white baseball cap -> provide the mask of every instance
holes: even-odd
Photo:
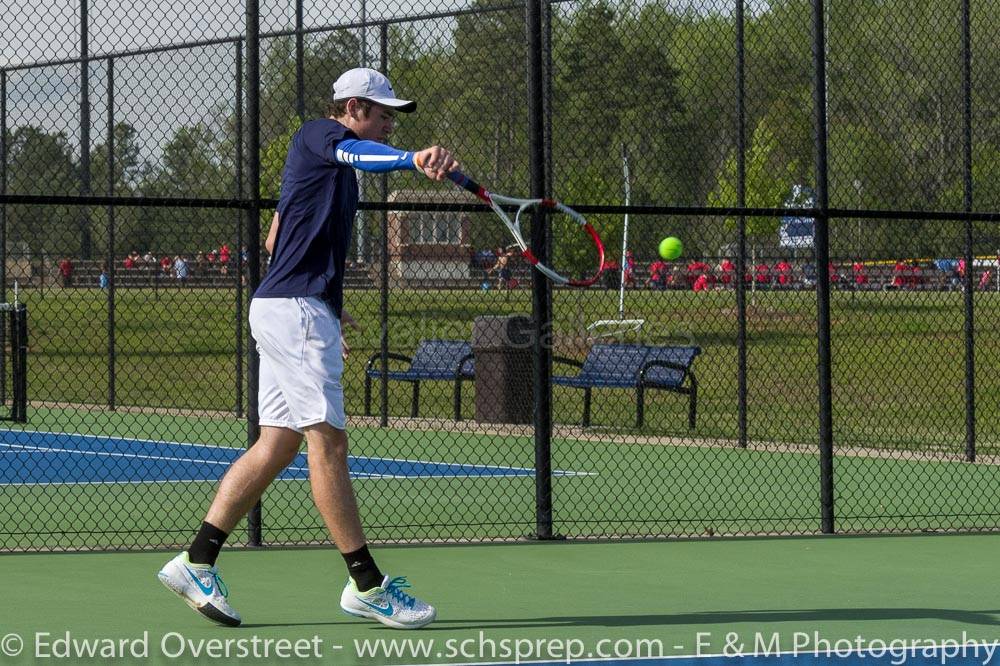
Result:
[[[416,110],[416,101],[397,99],[388,79],[378,71],[367,68],[354,68],[343,73],[333,84],[333,101],[339,101],[351,98],[363,98],[384,106],[390,107],[406,113]]]

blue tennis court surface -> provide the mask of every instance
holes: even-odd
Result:
[[[244,449],[209,445],[33,431],[0,430],[0,485],[87,483],[125,483],[199,481],[217,481]],[[513,477],[534,476],[533,468],[423,461],[376,457],[349,456],[350,476],[357,478]],[[306,455],[301,452],[277,478],[285,480],[303,480],[309,478]],[[582,473],[555,471],[558,476],[577,475]]]

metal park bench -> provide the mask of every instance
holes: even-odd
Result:
[[[637,400],[636,427],[643,427],[645,412],[645,392],[651,388],[689,395],[688,424],[692,430],[696,424],[697,383],[692,366],[695,358],[701,351],[699,347],[687,346],[652,346],[636,344],[594,344],[583,362],[561,357],[553,357],[555,362],[581,368],[576,375],[552,375],[553,385],[584,389],[584,401],[582,427],[590,426],[592,390],[598,388],[618,388],[635,389]]]
[[[463,381],[474,379],[474,361],[471,342],[462,340],[449,340],[431,339],[421,341],[412,357],[390,352],[387,357],[392,360],[406,362],[410,365],[404,370],[390,370],[386,376],[387,380],[410,382],[412,386],[411,416],[415,418],[419,415],[419,391],[421,382],[436,380],[454,382],[454,411],[456,420],[461,420],[461,389]],[[381,352],[377,352],[370,357],[366,365],[364,396],[366,416],[371,416],[371,387],[373,379],[380,379],[382,375],[380,366]]]

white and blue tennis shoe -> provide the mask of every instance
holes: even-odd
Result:
[[[227,626],[235,627],[240,625],[242,620],[238,612],[229,605],[228,600],[229,591],[219,574],[218,567],[202,564],[192,564],[186,550],[165,564],[158,574],[158,578],[165,586],[183,599],[190,607],[209,620]]]
[[[436,616],[435,608],[405,592],[404,588],[411,587],[404,576],[392,578],[385,576],[380,586],[364,592],[359,592],[353,579],[349,578],[342,593],[340,605],[343,611],[353,616],[373,619],[389,627],[400,629],[414,629],[422,627],[433,621]]]

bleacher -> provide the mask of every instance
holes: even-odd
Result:
[[[237,284],[238,273],[235,261],[229,262],[228,266],[223,267],[217,262],[210,263],[206,262],[199,266],[193,261],[188,261],[189,276],[183,280],[177,278],[173,273],[172,265],[169,273],[164,272],[158,263],[137,262],[133,268],[124,268],[120,259],[115,268],[114,280],[116,288],[232,288]],[[79,260],[74,262],[73,288],[91,288],[100,286],[100,276],[104,264],[103,260]],[[61,285],[61,278],[57,267],[53,267],[47,279],[51,279],[53,284]]]
[[[862,291],[952,291],[961,289],[961,281],[955,272],[942,271],[930,266],[899,271],[893,263],[864,264],[863,280],[858,280],[851,263],[835,263],[831,283],[832,288]],[[189,275],[184,281],[175,277],[172,264],[168,274],[156,263],[139,262],[132,268],[124,268],[120,257],[115,272],[115,288],[234,288],[239,278],[235,259],[225,267],[216,262],[188,261]],[[699,277],[704,273],[710,289],[734,289],[736,281],[735,272],[725,273],[719,269],[717,260],[707,259],[708,268],[688,269],[690,262],[668,268],[666,281],[656,284],[650,283],[650,266],[644,263],[635,266],[631,288],[663,290],[691,290]],[[398,281],[390,274],[391,286],[415,289],[481,289],[485,283],[492,290],[498,288],[497,275],[478,267],[470,267],[464,275]],[[810,262],[796,262],[781,282],[772,262],[766,262],[770,269],[764,278],[747,265],[750,278],[747,287],[766,290],[810,290],[815,288],[815,268]],[[16,280],[24,287],[59,287],[63,284],[56,259],[48,259],[42,269],[39,263],[20,260],[8,262],[8,281]],[[379,262],[363,262],[349,261],[346,266],[345,288],[359,290],[378,290],[381,283],[381,266]],[[73,288],[99,288],[103,259],[74,260]],[[996,288],[996,268],[976,266],[972,282],[979,288]],[[512,276],[518,289],[531,288],[531,268],[522,261],[511,265]],[[591,289],[618,289],[620,272],[611,268]],[[983,285],[985,272],[991,273]]]

